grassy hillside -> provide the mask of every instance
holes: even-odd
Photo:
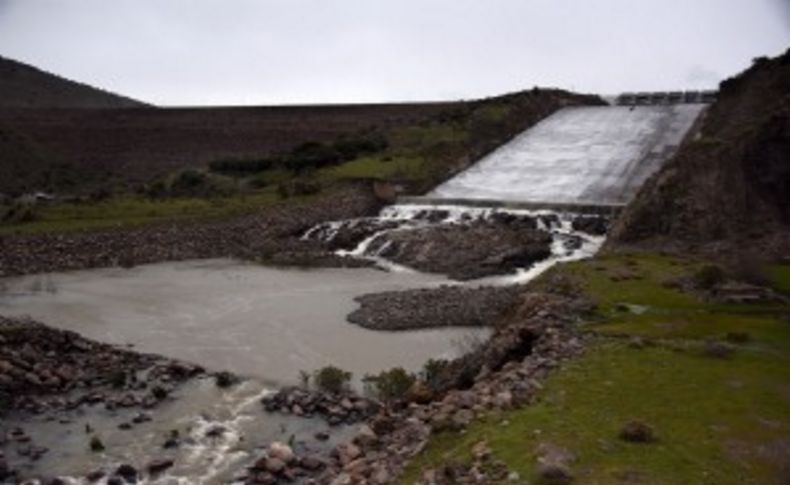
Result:
[[[17,207],[19,203],[0,206],[0,234],[77,230],[160,221],[190,215],[229,216],[261,207],[256,201],[268,203],[297,195],[306,195],[362,179],[397,181],[413,193],[424,192],[564,105],[601,102],[595,97],[578,95],[556,90],[534,90],[477,101],[439,104],[164,110],[37,112],[34,128],[50,132],[49,143],[40,143],[41,137],[19,135],[28,114],[20,117],[10,130],[0,127],[0,144],[20,146],[2,153],[9,158],[0,164],[4,181],[19,192],[21,186],[85,194],[76,200]],[[105,158],[65,163],[67,151],[98,157],[106,148]],[[83,139],[55,120],[72,117],[68,125],[85,136],[95,128],[94,136]],[[64,127],[65,133],[59,136],[53,126]]]
[[[147,106],[142,102],[57,76],[26,64],[0,56],[0,109],[7,108],[123,108]]]
[[[790,459],[790,326],[787,305],[725,305],[708,302],[695,293],[682,290],[673,283],[698,274],[701,263],[645,254],[638,256],[620,255],[568,264],[553,270],[572,279],[598,304],[596,315],[579,325],[598,336],[585,354],[552,374],[532,406],[491,416],[470,426],[464,433],[447,432],[437,435],[410,468],[402,483],[413,483],[423,469],[455,461],[470,462],[474,445],[485,440],[495,455],[530,483],[542,483],[537,474],[536,450],[544,442],[567,449],[575,456],[571,467],[577,483],[712,484],[787,483]],[[618,437],[624,424],[635,419],[653,428],[657,441],[650,443],[631,443]],[[773,287],[786,292],[790,283],[790,266],[775,266],[771,270]]]

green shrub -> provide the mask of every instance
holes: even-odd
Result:
[[[280,163],[280,159],[272,158],[270,159],[244,160],[245,159],[224,159],[213,161],[209,163],[209,170],[213,172],[219,173],[235,177],[241,177],[250,175],[274,168]]]
[[[397,367],[386,371],[383,371],[377,375],[369,375],[364,378],[365,383],[369,386],[379,398],[387,400],[397,399],[404,397],[416,380],[416,375],[406,372],[402,367]]]
[[[430,386],[434,388],[443,371],[447,368],[449,361],[445,359],[429,359],[424,365],[420,376],[423,381]]]
[[[718,265],[705,265],[696,272],[693,277],[695,286],[699,289],[708,290],[725,281],[726,276],[723,270]]]
[[[328,392],[335,393],[340,393],[343,391],[348,389],[348,386],[352,377],[352,373],[330,365],[322,368],[315,372],[313,376],[313,382],[318,389]]]
[[[341,156],[335,148],[319,142],[307,142],[298,146],[288,155],[283,159],[283,166],[287,169],[300,172],[310,169],[320,168],[326,166],[334,164],[341,160]]]
[[[333,143],[333,148],[339,155],[341,160],[346,161],[354,159],[364,155],[370,154],[385,150],[388,146],[388,139],[383,135],[376,132],[371,132],[350,136],[343,136]]]
[[[320,183],[313,181],[299,179],[279,183],[277,187],[277,193],[282,198],[287,198],[293,196],[299,196],[312,195],[320,192],[322,188]]]
[[[19,224],[32,222],[38,219],[38,214],[35,205],[32,203],[16,202],[6,209],[4,213],[0,213],[0,221],[7,224]]]
[[[181,172],[175,177],[170,186],[170,191],[189,191],[205,184],[207,180],[207,175],[194,169],[188,169]]]

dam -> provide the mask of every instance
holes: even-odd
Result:
[[[531,209],[571,209],[580,212],[595,212],[596,208],[617,209],[631,200],[641,186],[676,150],[707,104],[700,102],[690,103],[622,106],[567,107],[546,118],[422,197],[400,198],[399,203],[412,204],[493,205]]]

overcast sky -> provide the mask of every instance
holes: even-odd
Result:
[[[455,99],[493,95],[540,85],[607,94],[624,91],[714,87],[718,81],[747,67],[754,56],[778,54],[790,46],[790,0],[211,0],[0,0],[0,53],[67,77],[161,105],[257,104]]]

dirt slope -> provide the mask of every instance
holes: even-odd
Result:
[[[142,102],[57,76],[26,64],[0,56],[0,108],[118,108],[147,106]]]
[[[790,254],[790,134],[790,49],[775,59],[757,59],[752,67],[739,75],[722,82],[719,100],[709,110],[701,121],[699,130],[660,171],[648,181],[614,226],[609,239],[608,248],[660,248],[702,253],[716,257],[752,252],[759,256],[770,257]]]

